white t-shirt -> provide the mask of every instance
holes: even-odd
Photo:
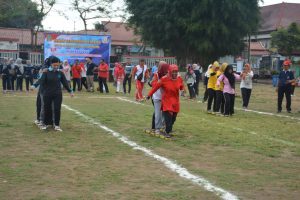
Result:
[[[86,63],[82,69],[81,73],[81,77],[87,77],[86,73],[87,69]]]
[[[145,82],[145,75],[147,68],[146,64],[145,66],[144,64],[144,71],[143,68],[139,65],[136,66],[137,70],[135,76],[135,80],[137,80],[137,78],[143,71],[143,80],[142,78],[141,82]]]
[[[252,89],[252,83],[253,71],[251,71],[246,75],[245,79],[241,79],[240,88],[243,88]]]

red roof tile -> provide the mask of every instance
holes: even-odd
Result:
[[[262,19],[260,31],[261,32],[278,30],[276,29],[282,27],[284,28],[288,27],[292,22],[296,22],[296,23],[300,24],[300,4],[294,3],[284,3],[283,1],[283,3],[266,6],[262,7],[261,10],[261,19]]]

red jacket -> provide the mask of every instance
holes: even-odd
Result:
[[[75,78],[81,78],[81,73],[82,69],[80,64],[76,65],[73,65],[72,70],[72,77]]]
[[[117,79],[115,80],[120,80],[124,79],[125,75],[125,73],[124,68],[120,65],[118,65],[115,69],[114,74],[115,78]]]
[[[101,64],[100,64],[98,68],[98,77],[104,78],[108,78],[109,76],[109,68],[107,64],[105,63]]]
[[[168,76],[164,76],[158,82],[153,84],[151,89],[148,94],[148,96],[152,96],[159,88],[162,88],[162,110],[165,111],[175,112],[178,113],[180,109],[179,94],[179,90],[184,90],[184,88],[183,81],[181,77],[179,77],[175,80],[173,80]]]

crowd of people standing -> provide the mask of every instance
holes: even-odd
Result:
[[[55,57],[51,57],[45,60],[45,66],[32,66],[29,60],[25,61],[19,58],[14,61],[13,59],[4,58],[0,64],[0,72],[2,80],[3,93],[14,91],[23,91],[23,85],[24,79],[26,84],[26,91],[29,91],[30,86],[35,87],[40,86],[37,98],[37,118],[36,123],[43,129],[52,124],[55,130],[61,130],[59,125],[60,117],[60,110],[62,99],[62,85],[71,95],[75,92],[82,91],[83,87],[89,92],[95,92],[94,80],[98,80],[98,86],[97,90],[101,93],[109,93],[108,81],[110,73],[110,67],[102,58],[98,67],[91,57],[86,57],[85,62],[76,60],[73,65],[69,64],[68,60],[61,61]],[[170,65],[163,61],[156,61],[154,66],[149,69],[142,58],[137,65],[133,65],[129,58],[123,63],[114,63],[114,68],[111,74],[113,76],[116,93],[131,94],[131,84],[133,79],[136,87],[135,94],[135,100],[139,102],[151,98],[154,107],[154,111],[152,119],[152,129],[154,133],[166,137],[170,137],[172,131],[172,127],[179,111],[179,102],[180,90],[184,95],[186,87],[189,92],[189,99],[194,100],[199,98],[199,84],[202,79],[202,67],[198,64],[187,64],[185,74],[180,75],[178,66],[174,65]],[[241,73],[237,74],[234,70],[232,65],[225,63],[220,64],[218,61],[214,61],[208,68],[203,78],[204,88],[203,102],[207,101],[207,113],[228,117],[234,115],[234,109],[236,93],[236,80],[240,80],[240,87],[242,99],[242,105],[243,109],[247,109],[249,104],[253,85],[252,83],[253,75],[250,64],[246,63]],[[284,95],[287,102],[286,106],[287,112],[291,112],[291,104],[292,86],[296,81],[293,74],[289,69],[291,63],[288,60],[283,63],[283,69],[279,75],[279,80],[277,88],[278,96],[278,112],[282,111],[282,104]],[[147,96],[144,89],[147,82],[152,87]]]

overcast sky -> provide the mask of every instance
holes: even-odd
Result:
[[[75,11],[71,9],[71,4],[72,0],[57,0],[57,3],[49,14],[44,20],[42,24],[43,24],[45,30],[67,31],[79,30],[83,30],[84,28],[83,23],[80,19],[78,15]],[[264,3],[261,3],[261,7],[262,6],[270,5],[280,3],[283,1],[281,0],[264,0]],[[114,7],[122,7],[124,4],[123,0],[116,0]],[[88,24],[88,29],[92,29],[95,22],[95,21],[89,21]],[[294,3],[300,3],[300,0],[287,0],[283,2]],[[66,17],[67,15],[67,18],[64,17],[57,13],[62,12],[63,12]],[[112,21],[120,21],[120,19],[112,19]]]

